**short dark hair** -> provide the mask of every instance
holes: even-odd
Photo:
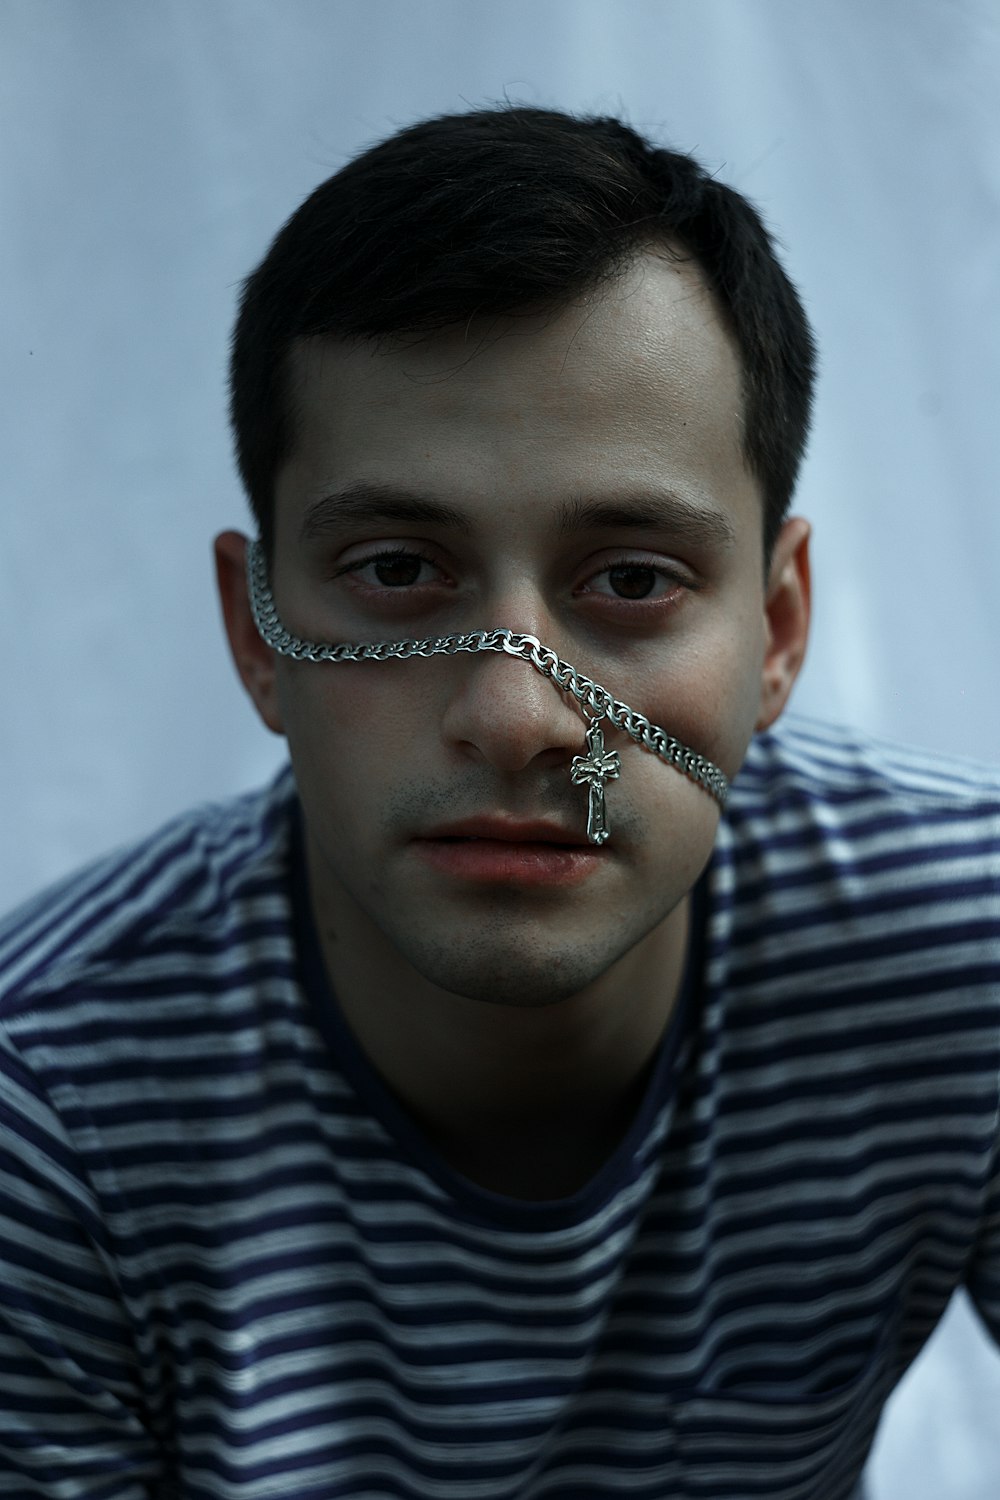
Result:
[[[644,248],[662,246],[694,257],[716,297],[741,353],[744,396],[742,449],[763,494],[765,557],[787,513],[808,432],[815,368],[815,347],[806,314],[758,212],[742,195],[714,178],[692,156],[657,147],[615,117],[584,117],[536,107],[503,106],[434,118],[405,128],[352,160],[315,190],[279,231],[263,261],[244,283],[232,342],[230,407],[239,469],[266,549],[273,549],[274,480],[295,439],[288,363],[295,341],[319,335],[354,340],[427,333],[478,317],[565,306],[575,295],[614,278]]]

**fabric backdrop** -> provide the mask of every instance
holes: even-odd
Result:
[[[256,784],[281,760],[282,746],[257,726],[228,662],[213,594],[209,542],[216,529],[246,521],[225,430],[224,361],[239,282],[304,195],[361,147],[420,116],[503,99],[626,115],[640,128],[695,154],[756,202],[780,237],[819,334],[823,358],[817,420],[796,508],[815,522],[815,634],[796,707],[918,745],[1000,760],[997,396],[1000,385],[1000,9],[995,0],[0,0],[0,394],[5,490],[0,516],[0,828],[0,906],[5,907],[106,848],[144,833],[182,806]],[[875,1500],[995,1500],[1000,1491],[1000,1362],[960,1300],[893,1402],[871,1467]]]

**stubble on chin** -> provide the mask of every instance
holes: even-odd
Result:
[[[561,771],[545,772],[529,797],[521,787],[517,800],[473,774],[457,782],[408,786],[380,800],[366,854],[354,849],[349,829],[336,824],[309,840],[314,902],[330,960],[333,929],[342,961],[346,948],[370,948],[369,957],[357,951],[349,969],[400,990],[427,984],[450,994],[489,1005],[538,1010],[566,1002],[598,983],[672,914],[698,876],[706,850],[680,853],[666,874],[651,857],[651,817],[616,783],[607,797],[612,833],[592,880],[571,891],[551,892],[499,888],[445,891],[416,866],[407,847],[413,838],[468,816],[499,810],[585,829],[586,800]],[[702,790],[678,781],[679,797],[706,797]],[[689,818],[667,819],[680,831]]]

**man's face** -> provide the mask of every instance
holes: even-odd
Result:
[[[503,319],[385,348],[318,339],[296,353],[297,440],[276,484],[274,595],[284,623],[297,635],[332,641],[394,640],[500,627],[527,632],[677,738],[735,775],[762,710],[762,678],[768,645],[760,495],[740,452],[742,402],[738,356],[695,267],[645,255],[622,280],[551,316]],[[287,736],[304,811],[314,898],[331,941],[376,946],[391,975],[487,1001],[537,1006],[578,993],[649,946],[673,922],[710,854],[719,812],[708,793],[604,722],[606,748],[621,753],[621,777],[606,788],[611,840],[600,849],[583,843],[588,791],[570,782],[570,761],[584,750],[586,721],[577,704],[519,659],[486,653],[376,663],[314,664],[278,659],[268,721]],[[515,823],[546,824],[555,843],[538,840]]]

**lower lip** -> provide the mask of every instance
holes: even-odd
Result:
[[[438,871],[460,880],[524,886],[569,886],[579,884],[595,871],[604,856],[593,846],[566,846],[543,842],[517,843],[483,838],[467,840],[417,840],[414,846],[420,857]]]

